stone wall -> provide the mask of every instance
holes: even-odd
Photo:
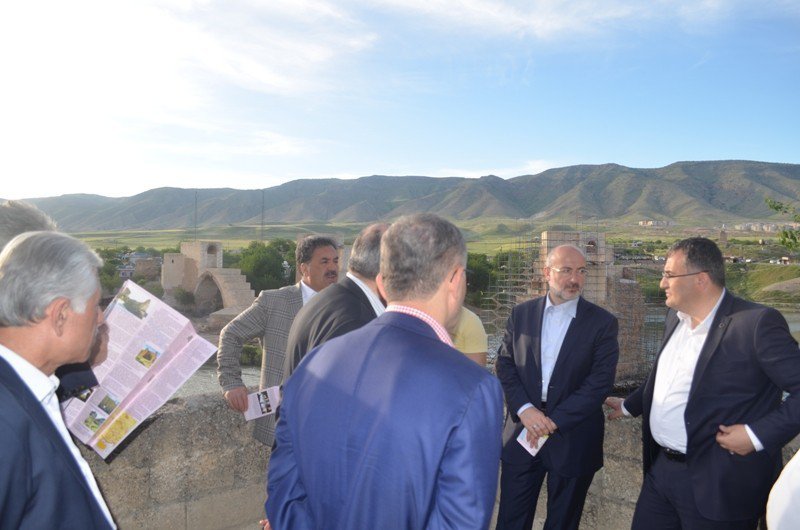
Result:
[[[106,463],[93,452],[81,447],[84,456],[91,466],[120,529],[254,529],[263,514],[265,497],[265,472],[269,449],[252,438],[250,425],[245,423],[241,415],[229,409],[217,392],[185,399],[173,399],[158,412],[148,424],[139,428],[121,451]]]
[[[171,400],[147,425],[140,429],[118,455],[106,463],[94,453],[81,447],[99,482],[120,529],[255,529],[263,513],[265,472],[268,450],[252,438],[249,427],[240,415],[229,410],[218,393]],[[605,467],[596,475],[590,490],[581,525],[582,529],[615,530],[629,527],[641,483],[641,422],[636,418],[607,423],[605,442]],[[546,493],[542,491],[534,529],[541,529],[544,521]],[[800,440],[795,439],[785,451],[787,459],[800,447]]]

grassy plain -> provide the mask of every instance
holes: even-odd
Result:
[[[627,244],[634,239],[646,243],[660,242],[664,245],[678,239],[694,235],[703,235],[717,240],[720,231],[690,225],[661,228],[640,227],[636,224],[614,221],[601,222],[591,221],[580,222],[563,220],[540,222],[523,219],[484,218],[457,222],[464,233],[470,252],[492,255],[500,251],[509,250],[547,230],[580,230],[605,233],[607,243],[615,246]],[[263,227],[256,225],[233,225],[214,227],[198,227],[196,234],[194,229],[142,230],[80,232],[72,234],[96,248],[123,246],[136,247],[170,248],[177,247],[182,241],[205,240],[221,241],[225,249],[232,250],[245,247],[253,240],[281,238],[295,239],[299,236],[311,233],[330,234],[349,244],[366,224],[346,223],[300,223],[296,224],[270,224]],[[767,259],[781,252],[773,246],[758,247],[755,243],[765,235],[729,232],[728,237],[735,240],[728,252],[756,259]]]

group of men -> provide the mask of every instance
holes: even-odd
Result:
[[[277,427],[265,420],[256,426],[255,437],[272,448],[268,470],[266,513],[274,529],[351,528],[488,528],[492,516],[500,465],[500,495],[497,529],[531,529],[540,488],[547,479],[546,529],[578,528],[592,476],[603,466],[604,401],[610,408],[609,419],[643,415],[644,479],[632,528],[756,528],[781,467],[781,448],[800,431],[800,352],[782,316],[773,309],[739,299],[725,290],[724,262],[717,246],[704,237],[681,240],[670,249],[661,281],[668,308],[663,343],[648,380],[626,399],[610,398],[619,353],[616,317],[581,296],[589,267],[581,248],[565,244],[549,251],[542,271],[549,288],[546,296],[517,305],[510,316],[496,362],[497,377],[453,347],[452,337],[464,324],[463,302],[466,289],[466,246],[459,228],[433,214],[418,214],[365,228],[354,243],[346,277],[338,282],[338,247],[333,239],[313,236],[299,242],[296,255],[301,278],[297,285],[264,292],[221,332],[218,356],[220,380],[228,406],[240,412],[248,408],[238,360],[243,343],[257,337],[264,341],[261,388],[284,384]],[[98,258],[85,244],[44,226],[15,238],[0,252],[0,528],[114,528],[114,522],[90,471],[67,432],[55,398],[58,367],[87,360],[100,341]]]

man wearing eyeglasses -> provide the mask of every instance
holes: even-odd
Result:
[[[631,525],[635,529],[686,528],[709,529],[755,529],[766,505],[767,497],[781,467],[781,448],[800,432],[800,351],[782,315],[774,309],[739,299],[725,290],[724,260],[715,242],[697,236],[675,243],[668,254],[661,282],[669,309],[661,350],[646,382],[627,399],[610,398],[605,402],[614,409],[609,418],[642,415],[644,480]],[[782,390],[791,395],[782,403]]]
[[[543,271],[550,290],[546,296],[519,304],[512,310],[496,364],[496,370],[505,394],[507,408],[501,462],[501,489],[497,529],[531,529],[539,491],[547,476],[547,516],[544,529],[578,529],[586,495],[595,473],[602,467],[604,426],[602,403],[613,386],[619,350],[617,319],[607,311],[581,297],[587,271],[585,257],[580,249],[572,245],[561,245],[548,253]],[[534,456],[522,445],[535,446],[543,443]],[[518,438],[524,430],[524,440],[518,443]]]

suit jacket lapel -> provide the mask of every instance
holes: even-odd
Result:
[[[302,308],[303,304],[303,300],[302,289],[299,281],[294,287],[295,287],[293,294],[289,301],[291,318],[293,319],[297,312]]]
[[[56,452],[60,453],[78,482],[82,484],[88,493],[89,498],[95,499],[74,457],[62,438],[60,434],[40,402],[38,402],[28,387],[6,361],[0,358],[0,381],[10,392],[28,417],[46,437]]]
[[[729,312],[732,302],[732,298],[730,294],[726,292],[723,300],[718,309],[714,319],[711,323],[707,336],[700,353],[693,377],[689,395],[690,401],[707,367],[728,327],[730,320]]]
[[[532,347],[530,353],[535,363],[538,374],[538,380],[541,381],[542,368],[541,365],[541,332],[543,324],[544,309],[546,304],[546,294],[545,297],[541,297],[534,306],[532,327],[531,332],[531,337],[536,337],[536,340],[531,340]]]

